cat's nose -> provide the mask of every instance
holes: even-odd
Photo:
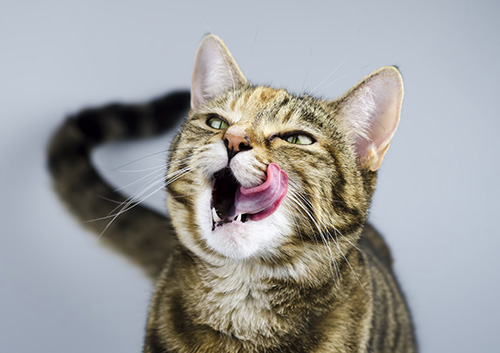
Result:
[[[243,128],[236,126],[230,126],[226,131],[224,135],[224,142],[228,152],[229,159],[230,159],[239,152],[248,150],[252,149],[250,142],[249,136]]]

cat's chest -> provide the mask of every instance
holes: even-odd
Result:
[[[252,339],[257,335],[267,337],[272,337],[273,333],[279,325],[279,320],[272,308],[272,285],[261,280],[257,280],[244,272],[235,271],[228,276],[206,279],[202,283],[203,295],[193,302],[193,309],[196,314],[195,323],[209,325],[215,330],[238,337],[240,339]]]

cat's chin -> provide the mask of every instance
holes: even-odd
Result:
[[[253,220],[251,215],[239,215],[230,221],[226,220],[217,222],[218,218],[214,217],[214,212],[211,203],[212,189],[207,189],[198,196],[196,212],[197,214],[197,220],[202,237],[211,250],[225,257],[238,260],[248,259],[268,255],[278,249],[286,235],[290,233],[289,224],[282,209],[278,210],[268,217],[257,221]]]
[[[257,239],[253,239],[252,235],[249,231],[252,227],[252,222],[244,224],[242,221],[234,221],[220,225],[219,225],[214,228],[206,239],[209,246],[217,252],[227,257],[234,259],[246,259],[259,252],[260,243]]]
[[[247,259],[256,256],[263,256],[270,250],[277,247],[281,242],[281,230],[275,225],[276,218],[280,218],[278,213],[275,218],[274,215],[263,220],[255,221],[249,219],[244,222],[238,219],[232,221],[216,224],[212,223],[211,231],[205,237],[208,245],[217,252],[229,258],[236,259]]]

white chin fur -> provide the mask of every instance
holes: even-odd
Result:
[[[212,230],[212,211],[210,207],[211,195],[211,190],[209,189],[199,195],[197,202],[197,221],[203,237],[211,249],[224,256],[233,259],[240,260],[258,256],[265,256],[274,253],[282,243],[285,234],[288,234],[289,227],[284,215],[279,209],[274,214],[260,221],[234,222],[219,226]]]
[[[234,222],[219,226],[212,230],[213,225],[211,204],[212,192],[211,187],[199,192],[196,201],[196,219],[202,236],[210,247],[215,251],[231,259],[247,259],[254,256],[264,256],[274,253],[282,243],[285,235],[290,234],[290,228],[283,211],[279,209],[269,217],[259,221]],[[240,183],[246,187],[256,186],[262,183],[264,175],[261,168],[257,168],[256,163],[258,163],[253,155],[252,150],[244,153],[237,154],[231,161],[231,169]],[[227,165],[227,151],[222,141],[209,145],[209,148],[200,155],[200,169],[205,176],[209,177]]]

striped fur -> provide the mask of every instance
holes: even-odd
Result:
[[[393,273],[389,249],[381,237],[366,221],[377,173],[369,167],[381,162],[360,162],[349,125],[344,122],[350,95],[329,102],[308,96],[295,96],[284,90],[226,80],[234,86],[210,96],[208,90],[195,96],[185,123],[171,146],[167,175],[167,203],[171,219],[167,219],[139,205],[116,219],[104,238],[143,267],[150,274],[157,277],[155,292],[150,306],[144,349],[146,353],[179,352],[416,352],[416,346],[409,313]],[[95,145],[112,140],[140,137],[165,131],[188,109],[189,93],[178,92],[144,105],[133,106],[115,105],[83,112],[69,119],[54,136],[49,149],[49,166],[55,181],[55,189],[79,219],[90,219],[105,216],[113,207],[97,195],[117,199],[90,164],[89,153]],[[246,188],[260,185],[266,178],[266,167],[273,162],[289,175],[289,191],[278,210],[264,220],[225,225],[219,229],[212,228],[211,198],[216,172],[229,166],[237,182]],[[230,157],[224,143],[225,130],[214,129],[206,123],[213,116],[221,117],[231,126],[239,126],[246,132],[251,148]],[[297,145],[287,142],[285,136],[295,132],[305,132],[315,138],[312,145]],[[104,223],[88,223],[95,230],[102,231]],[[238,75],[236,63],[232,63],[232,71]]]

